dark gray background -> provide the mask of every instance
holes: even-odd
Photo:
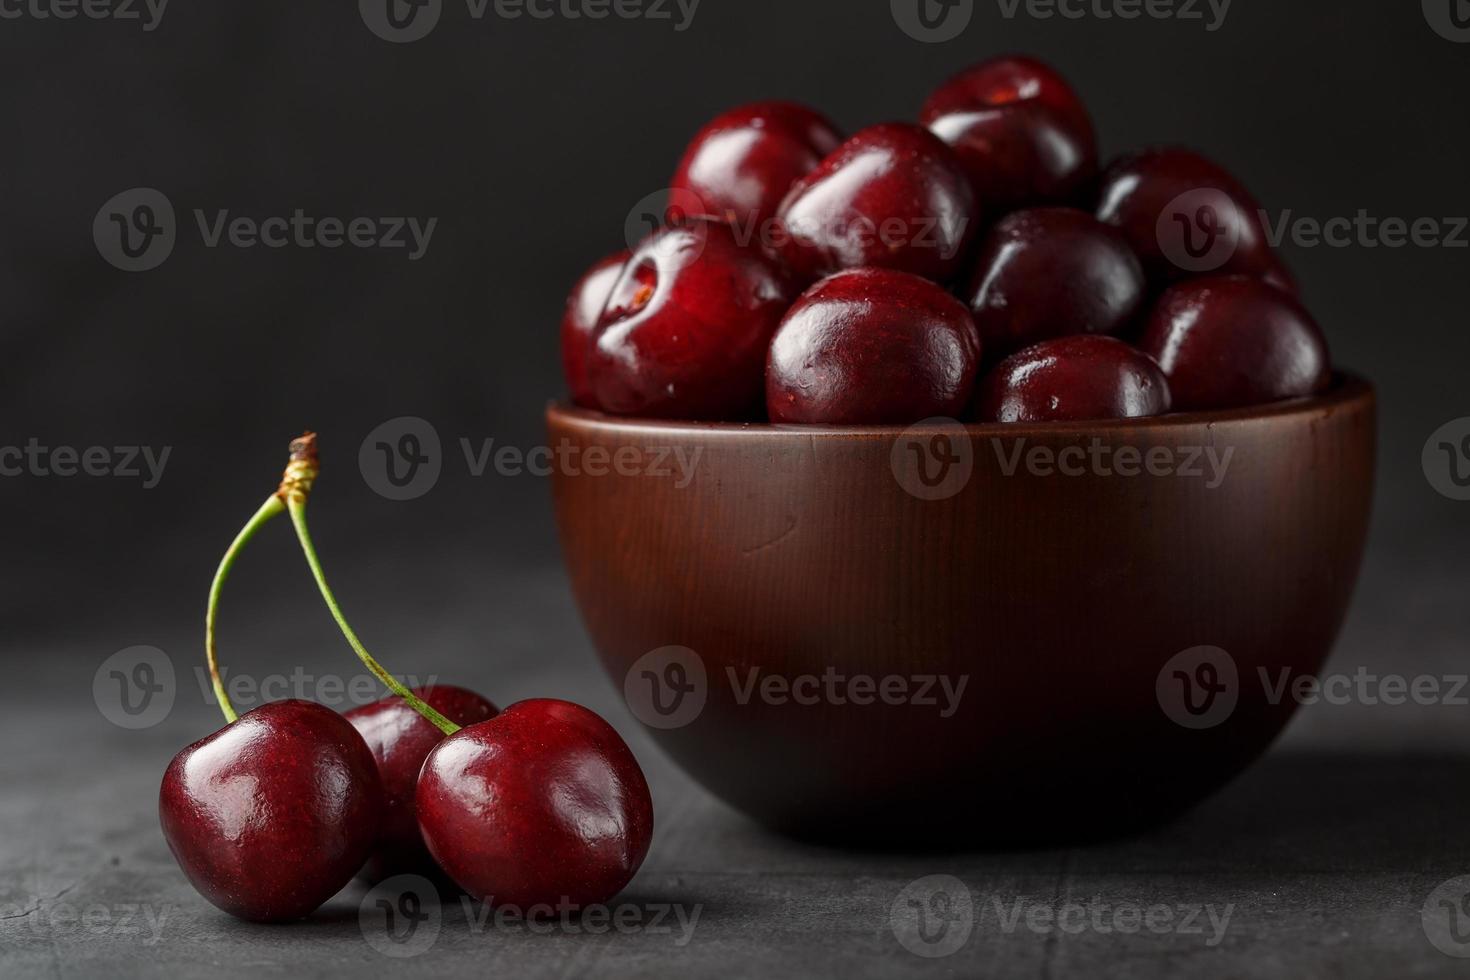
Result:
[[[217,941],[260,970],[331,952],[331,931],[243,935],[183,888],[157,836],[150,797],[170,754],[216,725],[192,678],[208,576],[229,536],[274,485],[289,437],[308,426],[323,433],[326,471],[314,502],[316,537],[357,627],[394,670],[465,681],[505,703],[534,694],[580,697],[606,713],[648,759],[664,823],[649,874],[730,874],[709,841],[741,855],[740,885],[710,884],[729,926],[693,965],[769,972],[773,948],[874,951],[885,929],[842,906],[848,929],[820,933],[823,895],[867,888],[879,909],[909,877],[939,869],[978,879],[1014,866],[1067,881],[1090,857],[982,858],[940,867],[791,849],[734,818],[659,759],[598,673],[564,587],[544,480],[468,475],[457,439],[535,446],[545,403],[561,393],[555,331],[565,290],[589,262],[621,245],[628,209],[666,183],[686,138],[715,111],[753,98],[795,98],[821,107],[846,128],[913,115],[930,87],[973,60],[1017,50],[1054,62],[1085,94],[1109,156],[1143,142],[1189,142],[1234,168],[1273,214],[1417,218],[1470,215],[1469,47],[1435,35],[1416,3],[1236,1],[1217,32],[1196,21],[1005,18],[987,1],[957,41],[921,44],[898,30],[886,1],[703,0],[688,32],[661,21],[474,20],[453,0],[428,39],[392,46],[367,31],[352,3],[172,4],[154,33],[128,22],[0,20],[0,444],[173,447],[162,484],[88,477],[0,479],[4,523],[0,702],[13,747],[1,756],[7,899],[23,904],[67,890],[180,904],[191,918],[162,959],[197,971]],[[1433,975],[1462,965],[1429,949],[1414,919],[1419,900],[1439,880],[1470,869],[1461,835],[1466,709],[1350,706],[1303,711],[1279,756],[1187,829],[1096,858],[1094,892],[1169,893],[1150,869],[1214,872],[1253,896],[1260,917],[1218,971],[1387,963]],[[1383,397],[1379,498],[1366,574],[1333,668],[1441,673],[1464,669],[1467,514],[1427,484],[1419,452],[1433,429],[1469,412],[1464,249],[1287,247],[1285,252],[1342,365],[1371,376]],[[233,581],[224,620],[226,659],[248,671],[353,670],[282,527],[263,537]],[[315,216],[413,215],[440,219],[426,258],[410,263],[401,251],[204,248],[192,221],[194,207],[262,218],[300,208]],[[108,726],[90,700],[91,674],[109,653],[137,643],[162,647],[187,677],[170,719],[141,737]],[[370,429],[400,414],[430,419],[447,445],[444,474],[429,496],[399,504],[375,495],[357,470],[357,449]],[[111,196],[139,185],[161,189],[179,212],[180,244],[160,269],[131,275],[108,266],[92,241],[92,218]],[[21,941],[26,975],[148,968],[158,950],[89,951],[74,933]],[[1163,976],[1181,963],[1171,951],[1121,941],[1096,953]],[[550,953],[529,943],[516,969],[568,969],[588,952],[569,943]],[[978,948],[967,966],[1035,968],[1030,946]],[[1036,969],[1098,976],[1098,962],[1069,946]],[[611,949],[613,972],[658,972],[660,953]],[[958,961],[904,960],[883,968],[958,970]],[[1190,864],[1223,839],[1222,863]],[[773,927],[764,908],[798,916]]]

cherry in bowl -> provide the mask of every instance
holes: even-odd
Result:
[[[1177,411],[1198,411],[1242,407],[1320,393],[1331,383],[1331,362],[1325,338],[1312,316],[1294,296],[1264,281],[1244,276],[1200,278],[1176,285],[1163,294],[1151,312],[1138,345],[1157,360],[1170,381]]]
[[[929,97],[921,112],[921,122],[957,151],[987,212],[992,215],[1041,204],[1071,203],[1077,200],[1096,174],[1098,157],[1094,127],[1079,96],[1055,70],[1033,58],[1007,57],[981,63],[949,79]]]
[[[1000,220],[981,243],[969,294],[972,313],[987,355],[1005,354],[1044,340],[1072,334],[1115,334],[1135,319],[1145,304],[1147,288],[1142,267],[1121,233],[1080,210],[1065,208],[1038,208],[1015,212]]]
[[[804,283],[851,267],[882,267],[913,273],[937,282],[949,281],[960,269],[977,224],[976,198],[960,160],[948,146],[924,128],[904,123],[888,123],[861,130],[828,156],[816,169],[794,185],[780,207],[770,246]]]
[[[767,366],[766,397],[769,419],[779,423],[869,424],[909,424],[937,416],[957,417],[969,401],[982,345],[966,307],[940,287],[920,277],[888,269],[862,268],[838,273],[814,285],[789,310],[772,342]]]
[[[672,182],[673,200],[698,201],[703,213],[739,227],[764,228],[792,186],[812,171],[843,142],[841,134],[829,120],[814,110],[793,102],[757,102],[722,113],[700,130],[685,151]]]
[[[1115,337],[1091,335],[1078,335],[1047,340],[1011,355],[986,374],[978,386],[974,415],[977,421],[1010,423],[1023,422],[1092,421],[1155,416],[1167,413],[1172,405],[1169,385],[1163,372],[1152,358]]]
[[[740,240],[731,226],[706,218],[697,218],[655,232],[632,252],[609,296],[594,335],[586,369],[593,405],[608,413],[697,420],[727,420],[749,417],[759,408],[766,352],[770,339],[795,293],[787,273],[753,244]]]
[[[1194,276],[1240,274],[1265,278],[1290,289],[1292,277],[1272,250],[1260,206],[1239,180],[1218,164],[1189,149],[1163,146],[1138,152],[1115,161],[1103,176],[1097,215],[1100,220],[1119,229],[1142,260],[1152,282],[1163,284]]]
[[[560,328],[560,341],[564,376],[573,402],[579,406],[591,407],[596,404],[587,373],[587,363],[597,324],[612,290],[628,260],[630,252],[625,250],[604,258],[592,266],[575,285],[567,299]]]

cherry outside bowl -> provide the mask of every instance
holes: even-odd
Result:
[[[914,429],[647,422],[552,406],[547,413],[552,444],[619,466],[556,466],[552,489],[573,592],[605,667],[619,690],[638,691],[652,651],[679,645],[697,653],[705,702],[691,721],[652,732],[684,769],[716,795],[774,829],[822,841],[972,847],[1070,841],[1135,830],[1169,819],[1222,786],[1267,748],[1293,714],[1294,700],[1274,695],[1282,676],[1318,673],[1343,622],[1361,561],[1374,481],[1377,405],[1370,384],[1345,375],[1323,396],[1237,410],[1095,423],[922,424]],[[969,678],[952,716],[917,704],[841,703],[820,693],[809,705],[747,693],[752,668],[790,680],[836,670],[843,677]],[[1089,447],[1168,448],[1181,469],[1194,446],[1233,452],[1220,484],[1180,475],[1121,476],[1088,464],[1071,477],[1024,463],[1005,472],[1014,449]],[[1167,710],[1178,675],[1209,681],[1185,650],[1223,649],[1236,669],[1235,707],[1207,728],[1179,724]],[[936,491],[915,483],[901,461],[910,442],[960,460]],[[686,486],[672,458],[658,455],[677,449],[698,461]],[[686,689],[698,679],[690,663],[670,677]]]

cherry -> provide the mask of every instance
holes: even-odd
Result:
[[[1007,357],[981,380],[976,398],[975,418],[982,422],[1007,422],[1087,421],[1152,416],[1168,413],[1171,402],[1170,388],[1163,373],[1153,359],[1117,338],[1095,335],[1077,335],[1046,340]]]
[[[613,287],[627,262],[631,252],[625,250],[604,258],[592,266],[575,285],[567,299],[560,329],[561,352],[564,374],[573,403],[585,407],[595,407],[595,402],[587,377],[587,360],[595,327]]]
[[[721,222],[700,218],[656,231],[635,249],[612,291],[597,328],[587,371],[596,406],[610,413],[689,419],[726,419],[746,417],[758,409],[765,355],[770,338],[795,293],[785,273],[753,245],[738,241],[734,231]]]
[[[1212,161],[1186,148],[1165,147],[1145,150],[1114,161],[1103,177],[1097,217],[1104,222],[1120,229],[1141,259],[1152,281],[1162,284],[1201,274],[1243,274],[1269,278],[1287,288],[1292,278],[1272,252],[1259,205],[1234,176]]]
[[[377,848],[361,875],[373,882],[404,872],[433,877],[439,870],[426,850],[419,831],[414,799],[419,773],[430,750],[446,736],[397,695],[348,711],[345,717],[360,732],[375,760],[383,787],[383,810]],[[469,726],[496,716],[496,706],[476,693],[455,686],[435,686],[412,689],[415,694],[458,725]]]
[[[998,215],[1023,207],[1076,200],[1096,174],[1098,157],[1094,127],[1080,98],[1057,72],[1033,58],[1007,57],[981,63],[949,79],[930,96],[921,111],[921,122],[955,149],[970,176],[977,195],[991,214]]]
[[[1015,212],[1002,219],[982,242],[969,296],[977,328],[988,355],[1011,352],[1042,340],[1077,333],[1115,334],[1137,316],[1145,300],[1146,288],[1142,267],[1120,232],[1081,211],[1068,208],[1043,208]]]
[[[228,913],[251,921],[287,921],[307,916],[348,883],[373,849],[383,800],[378,770],[365,742],[348,721],[331,710],[307,701],[289,700],[265,704],[180,752],[171,762],[163,778],[158,807],[165,840],[190,882],[205,898]]]
[[[697,134],[684,153],[672,183],[674,201],[694,198],[703,204],[704,212],[738,227],[759,228],[775,216],[777,208],[793,184],[811,171],[843,141],[840,133],[828,119],[808,107],[788,102],[758,102],[733,109],[716,117]]]
[[[1168,377],[1178,411],[1209,410],[1254,405],[1321,392],[1330,383],[1331,365],[1326,342],[1316,322],[1295,297],[1267,283],[1245,276],[1203,278],[1179,284],[1165,292],[1149,315],[1139,346],[1156,359]]]
[[[812,286],[791,308],[772,341],[767,368],[767,409],[772,422],[846,424],[910,424],[934,416],[958,416],[970,398],[981,347],[974,324],[965,306],[937,285],[908,273],[885,269],[861,268],[838,273]]]
[[[605,903],[627,884],[647,854],[654,823],[648,785],[633,755],[612,727],[591,711],[566,701],[539,699],[516,703],[493,719],[465,728],[442,741],[429,753],[418,782],[417,801],[420,829],[432,855],[455,882],[477,900],[527,909],[538,904],[584,906]]]
[[[792,188],[780,207],[771,246],[805,283],[846,268],[876,266],[911,272],[938,282],[950,280],[960,268],[977,221],[975,196],[962,164],[951,149],[927,130],[909,124],[893,123],[870,127],[855,134]]]

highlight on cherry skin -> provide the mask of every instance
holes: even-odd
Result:
[[[328,584],[309,529],[305,506],[320,474],[316,437],[309,433],[292,442],[285,476],[226,549],[210,588],[205,620],[205,660],[226,727],[182,750],[171,762],[160,785],[159,812],[164,838],[189,881],[206,899],[233,916],[258,922],[284,922],[308,917],[357,875],[375,881],[388,874],[415,873],[450,881],[488,901],[506,902],[506,895],[551,895],[554,902],[579,907],[608,900],[636,874],[652,840],[653,814],[647,783],[631,751],[612,727],[584,707],[550,699],[522,702],[499,714],[491,701],[453,685],[407,689],[365,649]],[[223,586],[244,548],[266,524],[288,514],[303,556],[328,611],[359,661],[394,694],[345,716],[303,699],[273,702],[238,716],[222,682],[216,640]],[[515,760],[478,784],[427,765],[444,743],[480,750],[482,768],[494,758]],[[423,774],[432,770],[434,793],[421,794]],[[536,806],[545,820],[525,818]],[[501,805],[514,798],[520,809]],[[432,830],[433,850],[424,845]]]

